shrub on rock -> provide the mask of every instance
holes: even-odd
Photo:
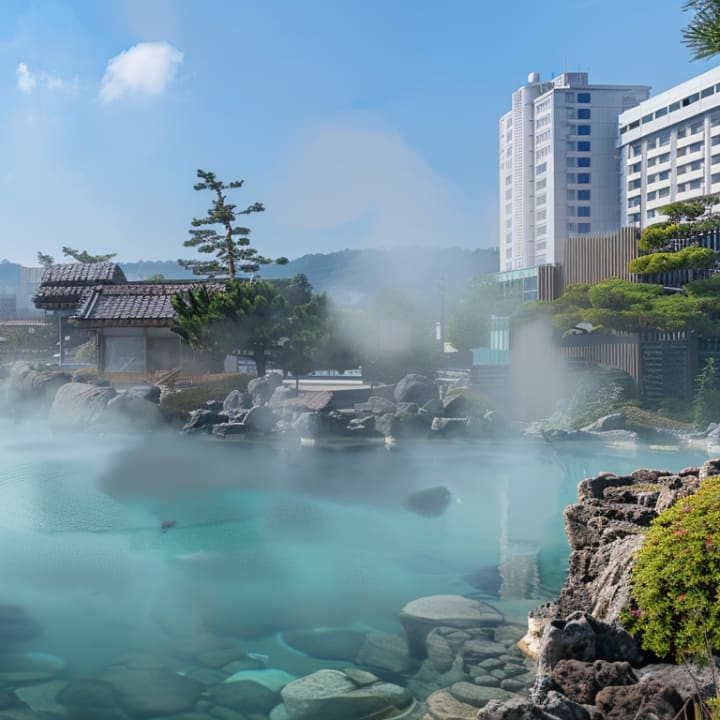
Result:
[[[640,636],[643,647],[661,657],[673,657],[678,661],[692,657],[705,658],[708,652],[720,650],[720,500],[720,475],[703,479],[697,493],[683,499],[659,515],[653,522],[644,545],[636,556],[632,576],[632,604],[622,618],[629,629]]]

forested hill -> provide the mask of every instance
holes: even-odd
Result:
[[[446,287],[446,302],[450,305],[454,303],[468,281],[474,277],[498,271],[498,249],[484,249],[470,250],[455,248],[436,249],[401,247],[384,250],[367,249],[361,250],[347,250],[326,254],[311,254],[302,256],[283,266],[270,265],[262,268],[261,275],[265,278],[291,277],[303,272],[317,292],[327,291],[340,306],[350,307],[360,305],[387,287],[396,289],[420,306],[435,307],[440,303],[440,286],[443,279]],[[191,277],[190,273],[172,261],[162,262],[141,261],[136,263],[120,263],[129,280],[144,279],[156,274],[175,279]]]

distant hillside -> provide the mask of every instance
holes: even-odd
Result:
[[[341,307],[359,306],[385,288],[394,288],[405,294],[420,307],[435,308],[439,306],[441,279],[445,282],[447,307],[453,306],[469,279],[498,271],[498,249],[484,249],[470,250],[455,248],[432,249],[403,247],[384,250],[369,249],[361,250],[347,250],[326,254],[311,254],[300,257],[283,266],[271,265],[262,268],[261,276],[268,279],[294,276],[299,273],[305,273],[316,292],[326,291]],[[129,280],[146,279],[156,274],[162,274],[168,279],[190,278],[192,274],[172,261],[143,261],[134,263],[120,263]]]

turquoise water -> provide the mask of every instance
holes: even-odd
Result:
[[[343,627],[396,632],[398,611],[406,602],[423,595],[445,593],[477,594],[517,620],[562,583],[568,553],[561,508],[575,500],[578,481],[602,470],[624,473],[643,466],[676,470],[705,460],[699,450],[658,453],[648,450],[568,447],[559,452],[542,442],[427,443],[395,450],[333,451],[257,448],[177,436],[126,439],[47,435],[36,427],[1,427],[0,439],[0,603],[22,605],[43,631],[24,647],[57,655],[83,673],[130,652],[192,652],[211,634],[237,638],[251,651],[271,655],[271,665],[297,672],[299,660],[282,645],[279,633],[296,628]],[[496,566],[516,554],[535,558],[540,580],[526,596],[497,597]],[[404,504],[409,493],[439,485],[451,489],[451,503],[440,517],[421,517]],[[176,522],[167,532],[160,531],[163,521]]]

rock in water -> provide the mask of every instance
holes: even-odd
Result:
[[[406,689],[393,684],[383,682],[369,674],[360,685],[350,676],[341,671],[325,669],[294,681],[285,686],[281,692],[286,714],[290,720],[359,720],[370,717],[390,717],[412,703],[412,698]]]
[[[417,514],[426,517],[437,517],[443,514],[449,505],[451,497],[451,493],[449,489],[443,486],[438,486],[413,493],[406,498],[405,503],[406,507]]]

